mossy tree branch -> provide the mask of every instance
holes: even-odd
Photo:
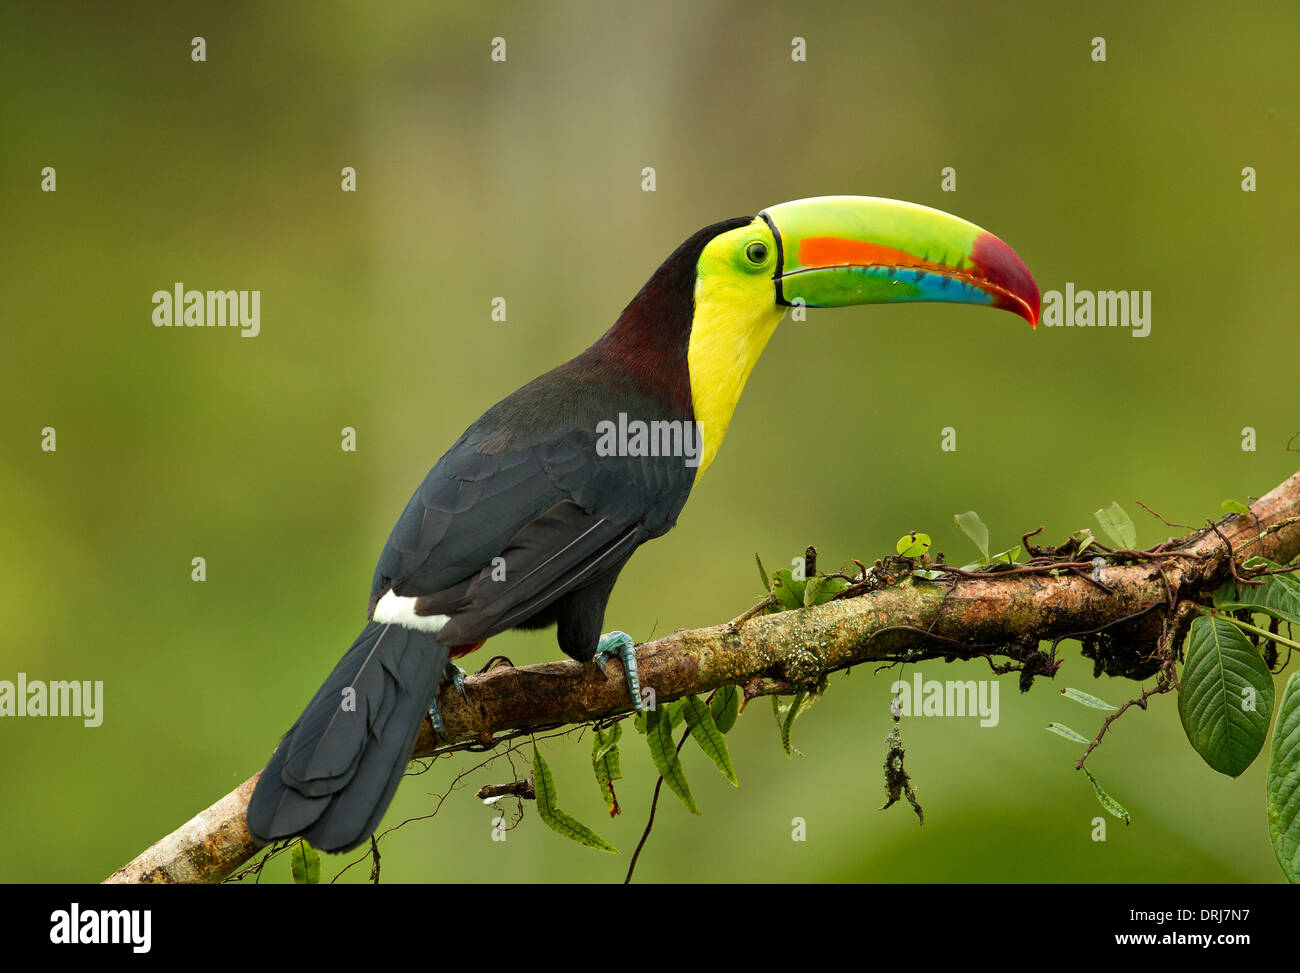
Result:
[[[789,692],[818,683],[830,672],[865,663],[881,664],[902,659],[1001,657],[1006,667],[1022,671],[1022,685],[1055,671],[1054,645],[1063,638],[1084,636],[1098,672],[1141,679],[1159,667],[1172,640],[1179,602],[1204,603],[1239,561],[1258,554],[1285,563],[1300,554],[1300,471],[1251,505],[1251,516],[1234,514],[1183,538],[1159,546],[1155,557],[1108,556],[1090,570],[1059,575],[1012,570],[959,577],[940,583],[914,582],[905,572],[885,586],[808,609],[752,617],[742,622],[677,632],[638,647],[641,681],[663,702],[732,684],[744,687],[747,697]],[[465,701],[448,686],[439,699],[450,740],[490,744],[504,734],[591,721],[632,711],[632,703],[616,661],[603,678],[593,666],[565,661],[518,668],[501,667],[467,678]],[[113,883],[221,881],[261,847],[248,834],[244,817],[256,775],[106,879]],[[412,756],[429,756],[455,746],[439,740],[426,722]],[[1041,642],[1052,643],[1053,652],[1041,651]]]

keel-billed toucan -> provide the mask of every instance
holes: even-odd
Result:
[[[620,633],[601,639],[606,605],[620,571],[639,545],[672,529],[695,482],[714,460],[747,378],[788,306],[829,307],[908,301],[956,302],[1005,308],[1036,324],[1040,294],[1026,266],[1004,242],[969,222],[930,208],[887,199],[837,195],[779,204],[750,217],[719,222],[694,233],[659,267],[606,333],[585,351],[503,399],[471,425],[429,472],[404,509],[380,555],[371,590],[368,624],[284,737],[262,774],[246,815],[250,834],[263,843],[300,834],[326,852],[351,849],[371,836],[393,796],[426,712],[440,725],[435,698],[443,680],[460,672],[448,662],[507,629],[556,627],[560,649],[578,661],[620,656],[636,703],[635,656],[630,639]]]

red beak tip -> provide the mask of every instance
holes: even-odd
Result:
[[[984,278],[1008,295],[1005,306],[1022,315],[1036,331],[1041,308],[1040,293],[1032,275],[1025,264],[1012,248],[991,233],[984,232],[977,239],[971,255],[976,271]]]

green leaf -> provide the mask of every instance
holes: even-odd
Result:
[[[906,557],[917,558],[928,552],[932,544],[931,537],[927,534],[913,531],[898,540],[896,544],[896,551],[898,555]]]
[[[637,710],[633,720],[633,726],[636,732],[642,735],[646,734],[647,714],[647,710]]]
[[[1273,738],[1266,782],[1266,802],[1269,832],[1275,855],[1288,881],[1294,884],[1300,883],[1300,671],[1291,675],[1283,691]]]
[[[1074,688],[1061,689],[1061,695],[1081,704],[1092,708],[1101,710],[1114,711],[1116,707],[1090,694]]]
[[[593,736],[592,764],[600,792],[611,817],[621,813],[612,782],[622,779],[620,754],[618,744],[622,734],[622,723],[615,723],[603,730],[597,729]]]
[[[787,756],[791,756],[788,736],[784,730],[785,718],[789,711],[790,707],[790,703],[781,703],[780,698],[775,695],[771,696],[772,707],[778,730],[782,737],[782,744]]]
[[[819,576],[806,579],[803,600],[804,607],[809,607],[818,604],[817,598],[826,579]]]
[[[319,853],[304,839],[300,839],[291,846],[290,859],[291,871],[294,884],[320,884],[321,865]]]
[[[1074,532],[1071,536],[1077,541],[1078,545],[1077,553],[1081,554],[1093,543],[1095,539],[1090,529],[1085,528]]]
[[[738,786],[738,782],[724,736],[716,724],[709,707],[696,696],[684,697],[682,712],[693,739],[719,770],[734,786]]]
[[[990,563],[1002,562],[1010,564],[1014,564],[1020,553],[1021,547],[1018,545],[1011,549],[992,555]]]
[[[659,707],[671,721],[672,727],[675,729],[683,723],[683,719],[682,708],[684,704],[684,699],[679,699],[663,705]]]
[[[817,605],[824,604],[832,600],[835,596],[848,587],[848,582],[841,578],[822,578],[815,600],[810,604]]]
[[[772,575],[773,587],[772,593],[776,598],[781,607],[786,610],[792,610],[802,607],[805,582],[793,579],[790,569],[780,569]]]
[[[1262,576],[1263,585],[1240,585],[1229,577],[1214,595],[1214,603],[1217,608],[1231,611],[1242,609],[1264,614],[1300,626],[1300,580],[1290,573]],[[1281,566],[1267,560],[1268,568],[1275,569]],[[1251,561],[1263,561],[1262,557]]]
[[[584,845],[606,852],[617,854],[617,849],[594,832],[565,812],[557,808],[557,792],[551,770],[534,744],[533,756],[534,784],[538,813],[545,824],[558,834]]]
[[[1130,816],[1128,811],[1105,791],[1088,769],[1084,766],[1083,771],[1092,785],[1101,806],[1112,815],[1125,821],[1127,826],[1130,822]]]
[[[619,854],[618,849],[589,828],[563,810],[553,809],[543,813],[539,808],[539,815],[547,826],[560,835],[591,848],[613,854]]]
[[[1224,499],[1221,504],[1221,509],[1228,512],[1246,515],[1251,515],[1251,511],[1248,506],[1238,501],[1230,499]]]
[[[760,556],[756,553],[755,558],[761,581],[765,590],[771,594],[772,586],[767,573],[763,566]]]
[[[1203,616],[1193,619],[1185,644],[1185,658],[1178,701],[1180,715],[1187,737],[1197,751],[1214,770],[1236,778],[1251,764],[1263,746],[1273,706],[1273,685],[1270,673],[1254,647],[1241,631],[1226,618]]]
[[[1109,506],[1095,511],[1095,516],[1101,526],[1116,548],[1127,550],[1133,550],[1136,546],[1136,529],[1129,515],[1117,502],[1113,501]]]
[[[954,522],[975,544],[981,555],[985,564],[989,561],[989,533],[987,528],[974,510],[960,514],[954,515]]]
[[[1071,728],[1063,724],[1053,722],[1046,725],[1047,730],[1074,742],[1087,744],[1089,742],[1086,738]]]
[[[615,722],[605,729],[595,729],[593,741],[593,759],[605,759],[612,753],[617,761],[618,745],[622,735],[622,722]]]
[[[676,748],[670,716],[661,707],[649,713],[646,735],[653,761],[659,773],[668,785],[693,814],[701,813],[692,796]]]
[[[722,733],[727,733],[734,725],[738,717],[741,695],[741,690],[735,686],[723,686],[716,691],[710,706],[715,724]]]
[[[773,696],[774,711],[779,725],[782,745],[787,756],[792,758],[794,751],[791,741],[791,734],[792,728],[801,711],[804,707],[809,695],[805,692],[800,692],[794,696],[790,703],[786,704],[779,703],[777,697]]]

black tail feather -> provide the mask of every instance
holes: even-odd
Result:
[[[249,833],[262,844],[300,834],[321,851],[345,851],[360,845],[373,833],[394,795],[430,702],[439,687],[450,650],[436,641],[434,635],[400,626],[370,622],[284,737],[262,774],[247,811]]]

